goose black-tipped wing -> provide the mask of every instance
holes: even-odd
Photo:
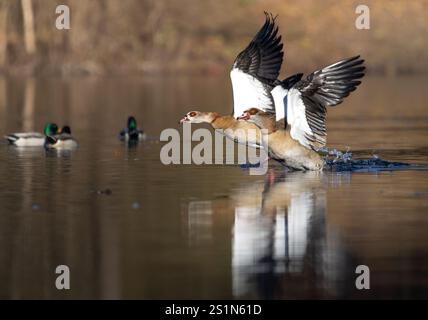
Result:
[[[326,129],[325,125],[326,111],[326,106],[334,106],[339,104],[361,83],[360,79],[364,76],[365,67],[363,65],[364,61],[358,56],[342,60],[324,68],[316,71],[294,85],[289,91],[287,97],[287,122],[291,127],[290,132],[292,137],[308,148],[313,148],[317,149],[326,145]]]
[[[237,57],[233,65],[231,73],[231,77],[233,89],[234,105],[234,116],[240,116],[244,110],[253,107],[257,107],[268,112],[275,112],[273,99],[270,93],[279,74],[283,59],[283,55],[281,37],[278,33],[278,28],[275,23],[275,19],[271,14],[265,13],[266,17],[266,21],[250,43]]]

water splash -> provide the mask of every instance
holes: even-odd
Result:
[[[342,172],[346,171],[353,172],[367,172],[390,171],[400,170],[419,169],[418,166],[410,164],[398,162],[391,162],[380,158],[377,154],[373,154],[371,158],[367,159],[353,159],[353,155],[349,148],[344,152],[334,149],[324,148],[318,151],[326,156],[324,158],[326,164],[325,169],[331,171]]]
[[[329,149],[326,147],[324,147],[318,150],[317,150],[320,154],[325,155],[325,159],[334,162],[332,163],[341,162],[347,163],[347,162],[352,160],[352,154],[349,147],[347,147],[347,151],[345,152],[335,149]]]
[[[324,147],[316,151],[323,156],[325,163],[324,170],[338,172],[373,172],[388,171],[411,170],[428,170],[428,166],[405,163],[383,160],[377,154],[373,153],[369,159],[354,159],[349,147],[346,148],[346,151],[342,151],[335,149],[331,149]],[[245,171],[249,170],[251,168],[255,168],[260,167],[260,163],[253,164],[247,163],[240,165],[240,168]],[[291,171],[295,170],[287,168]]]

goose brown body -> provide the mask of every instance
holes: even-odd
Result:
[[[256,108],[252,108],[244,112],[243,116],[239,118],[252,122],[261,129],[266,129],[266,133],[262,134],[262,144],[272,158],[282,161],[288,167],[299,170],[313,170],[318,171],[323,169],[324,163],[323,159],[315,150],[307,148],[291,137],[289,128],[285,129],[279,129],[273,116],[266,113]]]
[[[277,130],[268,134],[264,134],[262,139],[264,147],[269,150],[269,154],[272,158],[284,161],[285,164],[289,167],[300,170],[322,170],[324,162],[320,155],[316,152],[303,146],[297,141],[291,138],[289,130]]]

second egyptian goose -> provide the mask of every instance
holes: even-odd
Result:
[[[338,105],[362,82],[357,80],[364,76],[363,60],[358,56],[342,60],[310,74],[302,80],[302,74],[297,74],[286,79],[272,90],[273,95],[277,109],[275,116],[257,108],[251,108],[243,112],[239,119],[246,120],[255,124],[262,129],[266,129],[267,133],[262,136],[262,140],[271,157],[283,161],[289,167],[300,170],[319,170],[323,169],[324,161],[317,152],[326,145],[326,128],[325,124],[327,111],[326,107]],[[280,127],[276,121],[284,117],[284,126]],[[279,108],[282,104],[283,108]]]
[[[236,118],[245,110],[253,106],[257,106],[264,111],[273,113],[275,112],[274,101],[271,91],[277,82],[278,77],[283,59],[283,55],[281,37],[278,33],[278,28],[275,24],[275,19],[272,15],[265,12],[266,19],[264,24],[247,47],[236,58],[230,73],[233,90],[233,98],[234,102],[233,111],[231,115],[220,116],[217,112],[206,112],[194,111],[188,112],[180,122],[199,123],[205,122],[210,124],[216,129],[224,129],[223,133],[228,137],[236,141],[244,143],[250,146],[257,147],[261,145],[260,134],[258,127],[251,123],[240,121]],[[251,136],[247,133],[250,128],[255,133]]]
[[[267,150],[270,157],[274,159],[279,160],[284,163],[287,167],[298,170],[322,170],[324,162],[320,155],[314,150],[306,147],[299,143],[299,141],[292,138],[289,128],[285,129],[277,127],[274,115],[269,114],[257,108],[252,108],[245,111],[240,119],[255,123],[259,128],[267,130],[266,134],[262,135],[263,147]]]

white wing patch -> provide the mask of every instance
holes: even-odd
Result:
[[[235,118],[241,115],[246,110],[250,108],[258,108],[264,111],[269,111],[273,112],[274,110],[270,95],[263,83],[254,77],[235,68],[230,73],[233,89],[234,109],[233,113]]]
[[[285,118],[285,110],[284,99],[288,92],[288,90],[283,88],[281,85],[277,85],[271,92],[271,93],[273,97],[275,108],[276,121],[278,121],[284,118]]]
[[[290,133],[292,138],[300,142],[304,146],[308,148],[312,148],[310,142],[307,138],[307,136],[313,136],[313,132],[310,128],[306,118],[306,108],[301,97],[301,93],[295,88],[291,88],[288,93],[287,98],[287,123],[291,126]]]

